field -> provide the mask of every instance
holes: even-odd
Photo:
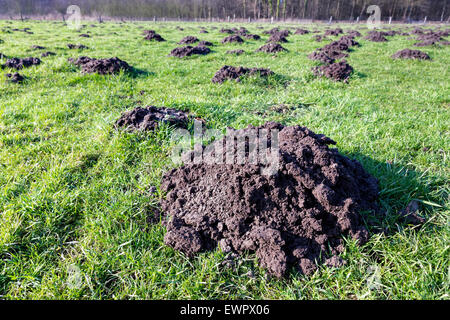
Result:
[[[354,71],[347,84],[313,76],[311,69],[316,64],[306,56],[327,42],[317,43],[311,34],[290,36],[284,46],[288,51],[275,55],[255,52],[268,38],[256,24],[182,23],[105,23],[92,26],[90,22],[81,30],[91,38],[84,38],[60,22],[0,21],[0,52],[15,57],[41,56],[31,45],[40,45],[57,54],[43,59],[41,64],[20,71],[26,78],[22,85],[4,82],[8,69],[0,70],[0,299],[29,299],[448,299],[450,290],[449,239],[450,89],[450,50],[448,46],[430,46],[419,49],[430,54],[432,61],[394,60],[390,56],[403,48],[411,48],[416,41],[407,36],[391,36],[388,42],[377,43],[358,38],[361,46],[353,50],[347,59]],[[159,191],[161,176],[175,165],[170,160],[172,127],[163,126],[151,133],[129,133],[114,129],[113,124],[122,113],[139,105],[165,106],[187,111],[206,120],[208,126],[222,130],[228,127],[239,128],[271,121],[306,126],[335,140],[341,153],[358,160],[380,183],[380,206],[387,212],[380,224],[385,233],[372,233],[371,241],[361,247],[348,239],[343,257],[349,263],[340,269],[322,267],[310,277],[292,271],[286,279],[269,278],[257,265],[253,254],[240,259],[234,269],[222,266],[226,254],[218,250],[201,253],[191,260],[163,244],[165,229],[160,223],[149,223],[162,195]],[[119,57],[135,68],[136,73],[113,75],[84,74],[66,59],[83,55],[96,58]],[[270,68],[277,75],[264,79],[249,77],[239,82],[212,83],[211,78],[222,65]],[[167,56],[182,38],[188,34],[213,42],[212,53],[180,59]],[[247,40],[242,44],[220,44],[225,35],[219,32],[221,27],[243,26],[262,36],[262,40]],[[420,214],[428,220],[421,228],[407,225],[398,220],[398,212],[414,199],[421,203]],[[143,40],[142,31],[153,28],[168,41],[159,43]],[[68,50],[67,43],[82,43],[90,48],[85,50]],[[7,26],[13,28],[30,28],[33,34],[5,31]],[[226,54],[231,49],[244,49],[246,53],[238,56]],[[325,25],[303,25],[308,29],[324,29]],[[198,33],[202,25],[209,33]],[[265,31],[274,26],[261,24]],[[158,193],[148,192],[155,185]],[[299,25],[280,25],[291,29]],[[344,30],[355,27],[343,24]]]

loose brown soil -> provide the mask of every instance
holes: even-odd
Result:
[[[343,29],[339,28],[335,28],[337,29],[333,29],[327,30],[325,31],[324,36],[337,36],[344,33]]]
[[[88,47],[82,44],[67,44],[67,47],[70,49],[88,49]]]
[[[230,54],[240,55],[244,53],[245,53],[245,51],[240,49],[236,50],[229,50],[225,53]]]
[[[43,53],[42,52],[41,57],[45,57],[52,56],[56,55],[56,53],[49,51]]]
[[[153,30],[145,30],[144,33],[145,37],[144,38],[145,40],[161,42],[166,41],[161,35],[157,33]]]
[[[27,58],[14,58],[8,59],[4,65],[4,67],[11,68],[18,70],[29,67],[34,65],[38,65],[42,62],[39,58],[29,57]]]
[[[240,81],[242,76],[247,75],[253,75],[257,74],[262,77],[266,77],[273,74],[272,70],[261,68],[254,68],[236,67],[226,65],[219,69],[211,80],[214,83],[222,83],[229,79],[238,82]]]
[[[285,34],[279,33],[272,33],[267,42],[284,43],[288,42],[288,41],[284,35]]]
[[[364,38],[366,39],[373,42],[386,42],[387,40],[384,36],[382,32],[376,31],[370,31],[366,37]]]
[[[342,81],[347,82],[350,76],[354,69],[344,60],[327,65],[318,66],[313,68],[313,73],[317,76],[322,76],[326,77],[335,81]]]
[[[6,73],[7,82],[17,83],[21,83],[23,82],[25,78],[17,72],[13,74],[8,73],[7,75]]]
[[[180,44],[192,44],[197,42],[200,40],[196,37],[192,36],[188,36],[184,37],[180,42],[177,43]]]
[[[186,113],[178,110],[164,107],[158,108],[154,106],[149,106],[145,107],[138,107],[132,110],[124,112],[115,124],[115,128],[122,128],[128,131],[150,131],[154,130],[162,123],[163,123],[180,128],[187,128],[189,117]]]
[[[404,49],[399,51],[392,56],[392,58],[397,59],[413,59],[426,60],[430,60],[430,58],[428,54],[419,50]]]
[[[211,51],[208,47],[202,46],[198,46],[194,47],[190,46],[185,46],[187,47],[178,47],[172,50],[170,54],[168,55],[171,56],[181,58],[188,56],[195,55],[193,54],[201,55],[205,55],[210,53]]]
[[[208,41],[203,40],[199,42],[198,45],[199,46],[213,46],[213,43],[212,43]]]
[[[262,164],[251,164],[247,157],[244,164],[196,164],[190,163],[166,173],[162,179],[161,190],[168,195],[161,202],[162,211],[171,218],[165,223],[167,230],[164,240],[166,244],[191,256],[201,251],[214,249],[218,244],[224,252],[231,251],[238,253],[255,252],[261,266],[274,276],[283,277],[291,266],[305,274],[311,274],[317,267],[317,263],[325,262],[328,266],[339,266],[346,263],[337,256],[345,250],[342,236],[349,236],[363,244],[370,237],[363,223],[360,211],[377,211],[378,185],[377,180],[366,172],[359,162],[350,159],[340,154],[337,149],[327,147],[335,142],[323,135],[316,134],[305,127],[296,126],[288,127],[275,123],[267,123],[260,128],[250,127],[232,132],[234,136],[240,136],[243,141],[258,129],[279,130],[279,169],[276,175],[264,175],[260,172],[267,167]],[[214,143],[226,150],[227,141],[223,139]],[[261,137],[267,137],[270,145],[272,140],[260,131]],[[234,141],[230,149],[237,148]],[[225,153],[218,154],[225,159]]]
[[[226,37],[221,41],[223,44],[228,43],[242,43],[245,41],[238,35],[231,35]]]
[[[77,66],[81,67],[83,73],[97,73],[102,75],[119,73],[121,70],[126,71],[130,71],[131,69],[127,62],[123,61],[116,57],[111,58],[107,59],[99,59],[91,58],[83,56],[76,59],[70,58],[67,60]]]
[[[258,49],[255,51],[259,52],[274,53],[275,53],[283,51],[287,51],[287,49],[286,49],[279,44],[277,43],[270,42],[262,46]]]
[[[301,28],[297,29],[296,30],[294,33],[295,34],[302,35],[311,33],[309,31],[305,29],[299,29]]]

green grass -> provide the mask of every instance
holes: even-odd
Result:
[[[310,35],[291,35],[285,46],[289,51],[276,56],[253,52],[268,39],[246,41],[243,45],[221,45],[220,24],[183,24],[184,31],[177,30],[175,23],[107,23],[82,29],[83,34],[90,31],[91,38],[82,38],[59,22],[0,21],[0,30],[7,26],[19,28],[30,27],[34,34],[0,32],[0,52],[10,56],[40,56],[30,45],[43,45],[58,55],[42,59],[43,64],[20,71],[28,78],[23,85],[4,83],[6,69],[0,73],[0,298],[59,299],[450,299],[449,228],[450,84],[449,79],[450,49],[446,47],[424,47],[433,61],[413,61],[391,60],[390,55],[411,45],[416,41],[400,36],[392,37],[388,43],[373,43],[360,38],[361,47],[355,49],[347,60],[356,69],[348,84],[313,78],[310,68],[315,65],[306,55],[326,43],[316,43]],[[150,186],[158,187],[163,173],[174,166],[170,159],[170,128],[165,127],[153,133],[127,133],[114,131],[112,125],[122,112],[140,104],[173,107],[188,111],[207,120],[209,126],[220,129],[260,124],[270,120],[290,125],[299,124],[335,139],[342,153],[360,160],[366,169],[380,180],[380,204],[387,212],[381,223],[387,234],[374,234],[366,245],[359,247],[349,240],[343,256],[349,263],[341,269],[320,268],[314,275],[307,277],[293,272],[284,280],[271,279],[256,265],[254,256],[243,257],[234,270],[221,267],[225,255],[218,250],[201,254],[191,260],[163,244],[164,226],[147,223],[162,196],[148,193]],[[84,75],[66,59],[80,55],[102,58],[117,56],[142,72],[132,75],[122,74],[115,76]],[[278,76],[265,80],[251,78],[216,86],[209,80],[223,64],[271,68]],[[181,59],[166,56],[186,34],[216,43],[211,54]],[[429,221],[420,229],[402,224],[395,214],[413,199],[422,202],[421,213]],[[142,40],[143,29],[154,29],[169,41],[158,43]],[[84,43],[90,49],[81,51],[66,49],[66,43]],[[224,54],[232,48],[243,48],[247,53],[238,57]],[[291,108],[284,113],[273,111],[273,106],[283,104]],[[250,31],[263,34],[255,25],[246,25]],[[200,25],[208,27],[209,34],[199,34]],[[251,269],[256,275],[252,278],[245,276]]]

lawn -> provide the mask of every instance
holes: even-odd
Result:
[[[54,51],[56,55],[42,59],[42,64],[19,71],[27,78],[23,84],[5,83],[6,68],[0,72],[0,299],[450,299],[449,231],[450,97],[450,47],[420,47],[431,56],[432,61],[392,60],[391,55],[401,49],[411,48],[416,41],[408,36],[394,36],[382,44],[356,38],[362,45],[352,51],[347,61],[355,69],[348,84],[315,78],[310,69],[317,64],[306,56],[328,42],[316,43],[310,34],[288,36],[287,51],[275,55],[255,52],[268,38],[256,24],[245,25],[251,32],[262,35],[262,40],[247,40],[241,45],[219,43],[226,35],[219,32],[221,27],[240,26],[245,24],[144,22],[88,24],[80,32],[90,34],[90,38],[83,38],[59,21],[0,21],[0,53],[18,57],[39,56],[42,51]],[[122,112],[140,105],[165,106],[187,111],[206,120],[209,127],[223,130],[227,127],[241,128],[270,121],[306,126],[335,140],[341,153],[358,160],[380,183],[380,206],[387,212],[379,225],[385,233],[371,229],[372,239],[361,248],[348,239],[343,257],[349,263],[340,269],[321,268],[311,277],[292,271],[286,279],[270,278],[257,264],[254,255],[245,256],[232,268],[221,265],[227,255],[218,249],[190,259],[163,244],[165,229],[160,223],[150,223],[160,198],[159,186],[162,174],[176,165],[171,162],[171,127],[163,126],[153,133],[131,133],[115,130],[112,125]],[[136,73],[104,76],[83,74],[66,59],[82,55],[97,58],[119,57],[135,67]],[[240,82],[229,81],[219,85],[210,81],[215,72],[224,65],[270,68],[276,75],[267,79],[247,78]],[[215,43],[212,54],[181,59],[167,56],[182,38],[190,34]],[[421,203],[420,213],[428,221],[420,228],[407,225],[398,219],[398,212],[414,199]],[[143,40],[142,31],[153,28],[168,41],[159,43]],[[90,48],[85,50],[68,50],[67,43],[82,43]],[[231,49],[244,49],[246,53],[239,56],[225,54]],[[9,33],[7,28],[30,28],[33,34],[18,31]],[[324,29],[324,25],[303,25],[308,29]],[[45,46],[47,50],[32,50],[31,45]],[[203,25],[210,33],[198,33]],[[151,186],[157,187],[157,194],[149,192]],[[274,25],[262,25],[266,31]]]

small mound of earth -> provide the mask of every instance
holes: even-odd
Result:
[[[397,52],[391,57],[394,59],[413,59],[426,60],[430,60],[430,58],[428,54],[419,50],[404,49]]]
[[[153,30],[145,30],[144,33],[145,37],[144,38],[145,40],[161,42],[166,41],[164,38]]]
[[[197,42],[200,40],[196,37],[192,36],[188,36],[184,37],[180,42],[177,43],[180,44],[192,44]]]
[[[203,33],[204,34],[208,33],[208,31],[203,29],[199,31],[199,33]]]
[[[272,137],[278,133],[278,149],[273,148],[272,153],[278,156],[278,170],[273,176],[261,173],[270,165],[263,161],[254,162],[249,160],[249,153],[245,154],[244,161],[230,161],[226,164],[216,164],[205,161],[198,163],[190,162],[168,172],[162,177],[161,190],[168,195],[160,203],[162,211],[171,218],[165,223],[167,232],[164,238],[165,244],[190,256],[205,250],[212,250],[219,245],[224,252],[255,252],[261,267],[265,268],[269,274],[279,277],[284,277],[291,266],[305,274],[311,274],[317,267],[317,262],[332,266],[339,266],[345,263],[338,255],[344,251],[343,236],[348,236],[363,244],[368,240],[369,234],[360,215],[361,211],[378,211],[377,202],[379,190],[377,180],[365,171],[361,164],[340,154],[337,149],[328,147],[336,143],[327,137],[300,126],[286,126],[270,122],[260,127],[250,127],[240,130],[232,130],[225,138],[214,143],[215,149],[228,151],[211,151],[212,156],[224,161],[229,150],[237,152],[236,141],[246,141],[243,146],[248,150],[250,141],[254,145],[267,138],[269,149],[274,142]],[[185,157],[192,158],[193,151]]]
[[[240,49],[236,50],[229,50],[225,53],[230,54],[240,55],[244,53],[245,53],[245,51]]]
[[[90,35],[86,34],[80,34],[79,37],[90,38]]]
[[[187,128],[189,120],[189,116],[184,112],[175,109],[162,107],[158,108],[154,106],[149,106],[145,107],[138,107],[132,110],[124,112],[121,116],[115,123],[115,128],[122,128],[128,131],[151,131],[156,129],[160,123],[163,123],[180,128]]]
[[[97,73],[102,75],[119,73],[121,70],[126,71],[132,70],[128,63],[116,57],[105,59],[99,59],[91,58],[83,56],[75,60],[73,58],[69,58],[69,61],[77,66],[81,67],[83,73]]]
[[[338,41],[339,43],[344,44],[348,47],[357,46],[361,45],[354,39],[355,37],[356,36],[348,35],[344,35],[346,36],[342,36]]]
[[[261,68],[246,68],[241,66],[239,67],[228,66],[226,65],[219,69],[211,80],[214,83],[222,83],[228,79],[234,80],[238,83],[241,79],[241,76],[246,75],[253,75],[257,74],[262,77],[266,77],[273,74],[272,70]]]
[[[198,45],[199,46],[213,46],[213,43],[212,43],[208,41],[203,40],[199,42]]]
[[[29,57],[27,58],[14,58],[8,59],[4,65],[4,67],[12,68],[18,70],[29,67],[34,65],[38,65],[42,62],[39,58]]]
[[[231,35],[227,37],[226,37],[221,41],[223,44],[228,43],[242,43],[245,41],[238,35]]]
[[[70,49],[88,49],[88,47],[82,44],[67,44],[67,47]]]
[[[313,73],[317,76],[324,76],[335,81],[342,81],[347,82],[350,76],[354,69],[344,60],[327,65],[318,66],[313,68]]]
[[[339,28],[335,28],[337,29],[333,29],[327,30],[325,31],[324,36],[337,36],[344,33],[343,29]]]
[[[262,38],[259,35],[255,34],[246,34],[242,35],[247,39],[252,40],[258,40]]]
[[[350,30],[346,33],[350,36],[355,37],[361,37],[362,35],[359,31],[355,30]]]
[[[36,50],[41,50],[45,49],[45,47],[37,45],[33,45],[32,47],[31,45],[31,49]]]
[[[328,54],[320,50],[316,50],[318,51],[315,51],[309,55],[308,56],[309,59],[321,62],[325,64],[331,64],[335,62],[335,59],[330,57]]]
[[[284,37],[288,37],[290,33],[290,31],[286,29],[284,30],[280,30],[280,29],[276,27],[268,31],[264,31],[263,33],[265,34],[269,34],[271,35],[275,34],[279,34]]]
[[[45,57],[52,56],[56,55],[56,53],[49,51],[43,53],[42,52],[41,57]]]
[[[324,36],[320,35],[316,35],[313,37],[316,42],[320,42],[328,40],[330,40]]]
[[[366,39],[373,42],[386,42],[387,40],[384,36],[382,32],[376,31],[370,31],[366,37],[364,38]]]
[[[274,53],[275,53],[283,51],[287,51],[287,49],[286,49],[279,44],[277,43],[270,42],[262,46],[258,49],[255,51],[259,52]]]
[[[288,41],[283,33],[279,32],[280,33],[272,33],[267,42],[271,42],[284,43],[288,42]]]
[[[293,33],[295,34],[302,35],[311,33],[308,31],[309,30],[299,28]]]
[[[234,32],[233,30],[225,28],[222,28],[220,31],[220,33],[233,34]]]
[[[17,72],[13,74],[8,73],[6,76],[8,82],[17,83],[21,83],[23,82],[25,78]]]
[[[173,49],[169,55],[170,56],[181,58],[188,56],[190,56],[195,54],[200,55],[205,55],[210,53],[211,51],[208,47],[204,46],[198,46],[194,47],[190,46],[185,46],[187,47],[178,47]]]

